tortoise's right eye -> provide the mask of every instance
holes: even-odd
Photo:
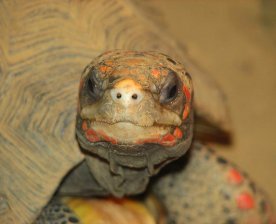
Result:
[[[96,86],[95,87],[95,82],[89,78],[88,81],[88,88],[91,94],[95,94],[95,90]]]
[[[89,95],[93,100],[97,100],[102,97],[104,91],[103,88],[103,83],[99,78],[98,80],[95,72],[96,72],[95,70],[91,70],[90,74],[88,75],[87,84],[86,84]]]

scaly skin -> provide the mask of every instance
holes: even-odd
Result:
[[[186,223],[211,224],[215,223],[228,224],[249,224],[274,223],[272,219],[272,209],[268,199],[265,195],[246,174],[233,164],[218,156],[211,150],[199,144],[193,145],[189,155],[185,156],[174,163],[169,165],[162,170],[160,174],[153,183],[152,189],[164,204],[167,209],[170,223]]]
[[[81,147],[86,157],[85,164],[80,165],[64,182],[61,187],[60,194],[87,195],[110,195],[117,197],[143,193],[148,185],[150,176],[157,175],[151,183],[150,188],[165,206],[168,218],[168,223],[195,223],[199,224],[223,223],[227,224],[244,223],[272,223],[271,207],[259,189],[241,172],[237,168],[200,145],[194,144],[188,154],[183,157],[190,146],[192,137],[193,115],[192,107],[193,91],[190,77],[182,65],[165,55],[153,52],[113,51],[97,57],[85,70],[81,78],[76,132]],[[52,209],[54,205],[50,204],[38,219],[38,223],[70,223],[68,215],[64,215],[63,209]],[[71,210],[72,223],[85,223],[81,216],[77,219]],[[177,159],[179,159],[167,166],[158,174],[162,167]],[[88,187],[87,180],[93,181],[93,186]],[[74,180],[78,185],[73,186]]]

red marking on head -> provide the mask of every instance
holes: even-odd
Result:
[[[151,72],[152,75],[156,77],[159,77],[161,73],[160,72],[158,69],[153,69]]]
[[[236,200],[237,206],[242,210],[246,210],[254,208],[255,204],[253,197],[248,193],[246,192],[241,194],[236,198]]]
[[[237,170],[232,168],[229,172],[228,175],[228,179],[231,183],[236,184],[240,184],[242,183],[244,179],[242,175]]]
[[[173,134],[177,139],[181,139],[183,135],[182,130],[181,132],[180,128],[176,127],[173,133]]]
[[[92,142],[96,142],[100,140],[100,139],[95,131],[91,129],[88,129],[85,133],[86,137],[88,140],[88,141]]]
[[[90,135],[86,135],[87,140],[91,142],[98,142],[100,140],[98,136]]]
[[[190,111],[190,107],[189,105],[191,100],[191,96],[190,92],[186,86],[184,84],[183,87],[183,91],[185,95],[186,99],[186,102],[182,116],[182,119],[185,120],[188,116]]]
[[[189,108],[188,104],[186,104],[184,108],[183,114],[182,117],[183,121],[184,120],[188,117],[190,109]]]
[[[88,141],[92,142],[96,142],[100,140],[100,139],[97,134],[93,129],[87,129],[85,133],[86,137],[88,140]]]
[[[169,141],[170,142],[175,140],[175,137],[171,134],[165,134],[167,135],[163,136],[162,141]]]
[[[82,129],[83,131],[87,131],[88,129],[87,123],[88,122],[84,121],[82,123]]]
[[[97,135],[97,133],[92,129],[88,129],[86,132],[87,135]]]
[[[176,141],[175,137],[171,134],[165,134],[167,135],[163,136],[160,142],[160,144],[170,146],[174,145],[176,142]]]
[[[100,66],[100,68],[99,68],[101,72],[105,73],[106,72],[109,70],[109,67],[107,66],[102,65],[104,66]]]
[[[191,98],[191,94],[187,87],[184,85],[183,86],[183,91],[186,97],[187,103],[190,102]]]

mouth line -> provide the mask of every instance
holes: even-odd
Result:
[[[140,124],[136,122],[134,122],[130,120],[120,120],[112,121],[100,120],[92,119],[94,120],[89,119],[85,120],[88,121],[89,125],[96,124],[110,125],[121,124],[127,124],[143,128],[158,127],[162,128],[163,127],[174,127],[174,125],[169,125],[156,123],[156,122],[150,125],[146,125]]]
[[[152,143],[167,146],[172,146],[176,144],[181,139],[183,135],[183,131],[178,127],[170,125],[160,125],[144,126],[140,126],[128,121],[118,121],[114,123],[113,122],[90,120],[82,120],[82,129],[87,140],[92,143],[101,142],[108,142],[115,145],[140,145],[148,143]]]

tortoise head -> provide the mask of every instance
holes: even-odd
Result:
[[[154,173],[164,164],[184,154],[191,144],[193,120],[192,103],[193,92],[190,75],[184,70],[183,65],[173,60],[166,55],[154,52],[142,52],[117,50],[105,53],[96,58],[92,63],[88,65],[82,74],[79,93],[79,103],[77,121],[77,137],[82,148],[86,152],[95,154],[102,158],[124,166],[137,168],[148,167],[150,173]]]

